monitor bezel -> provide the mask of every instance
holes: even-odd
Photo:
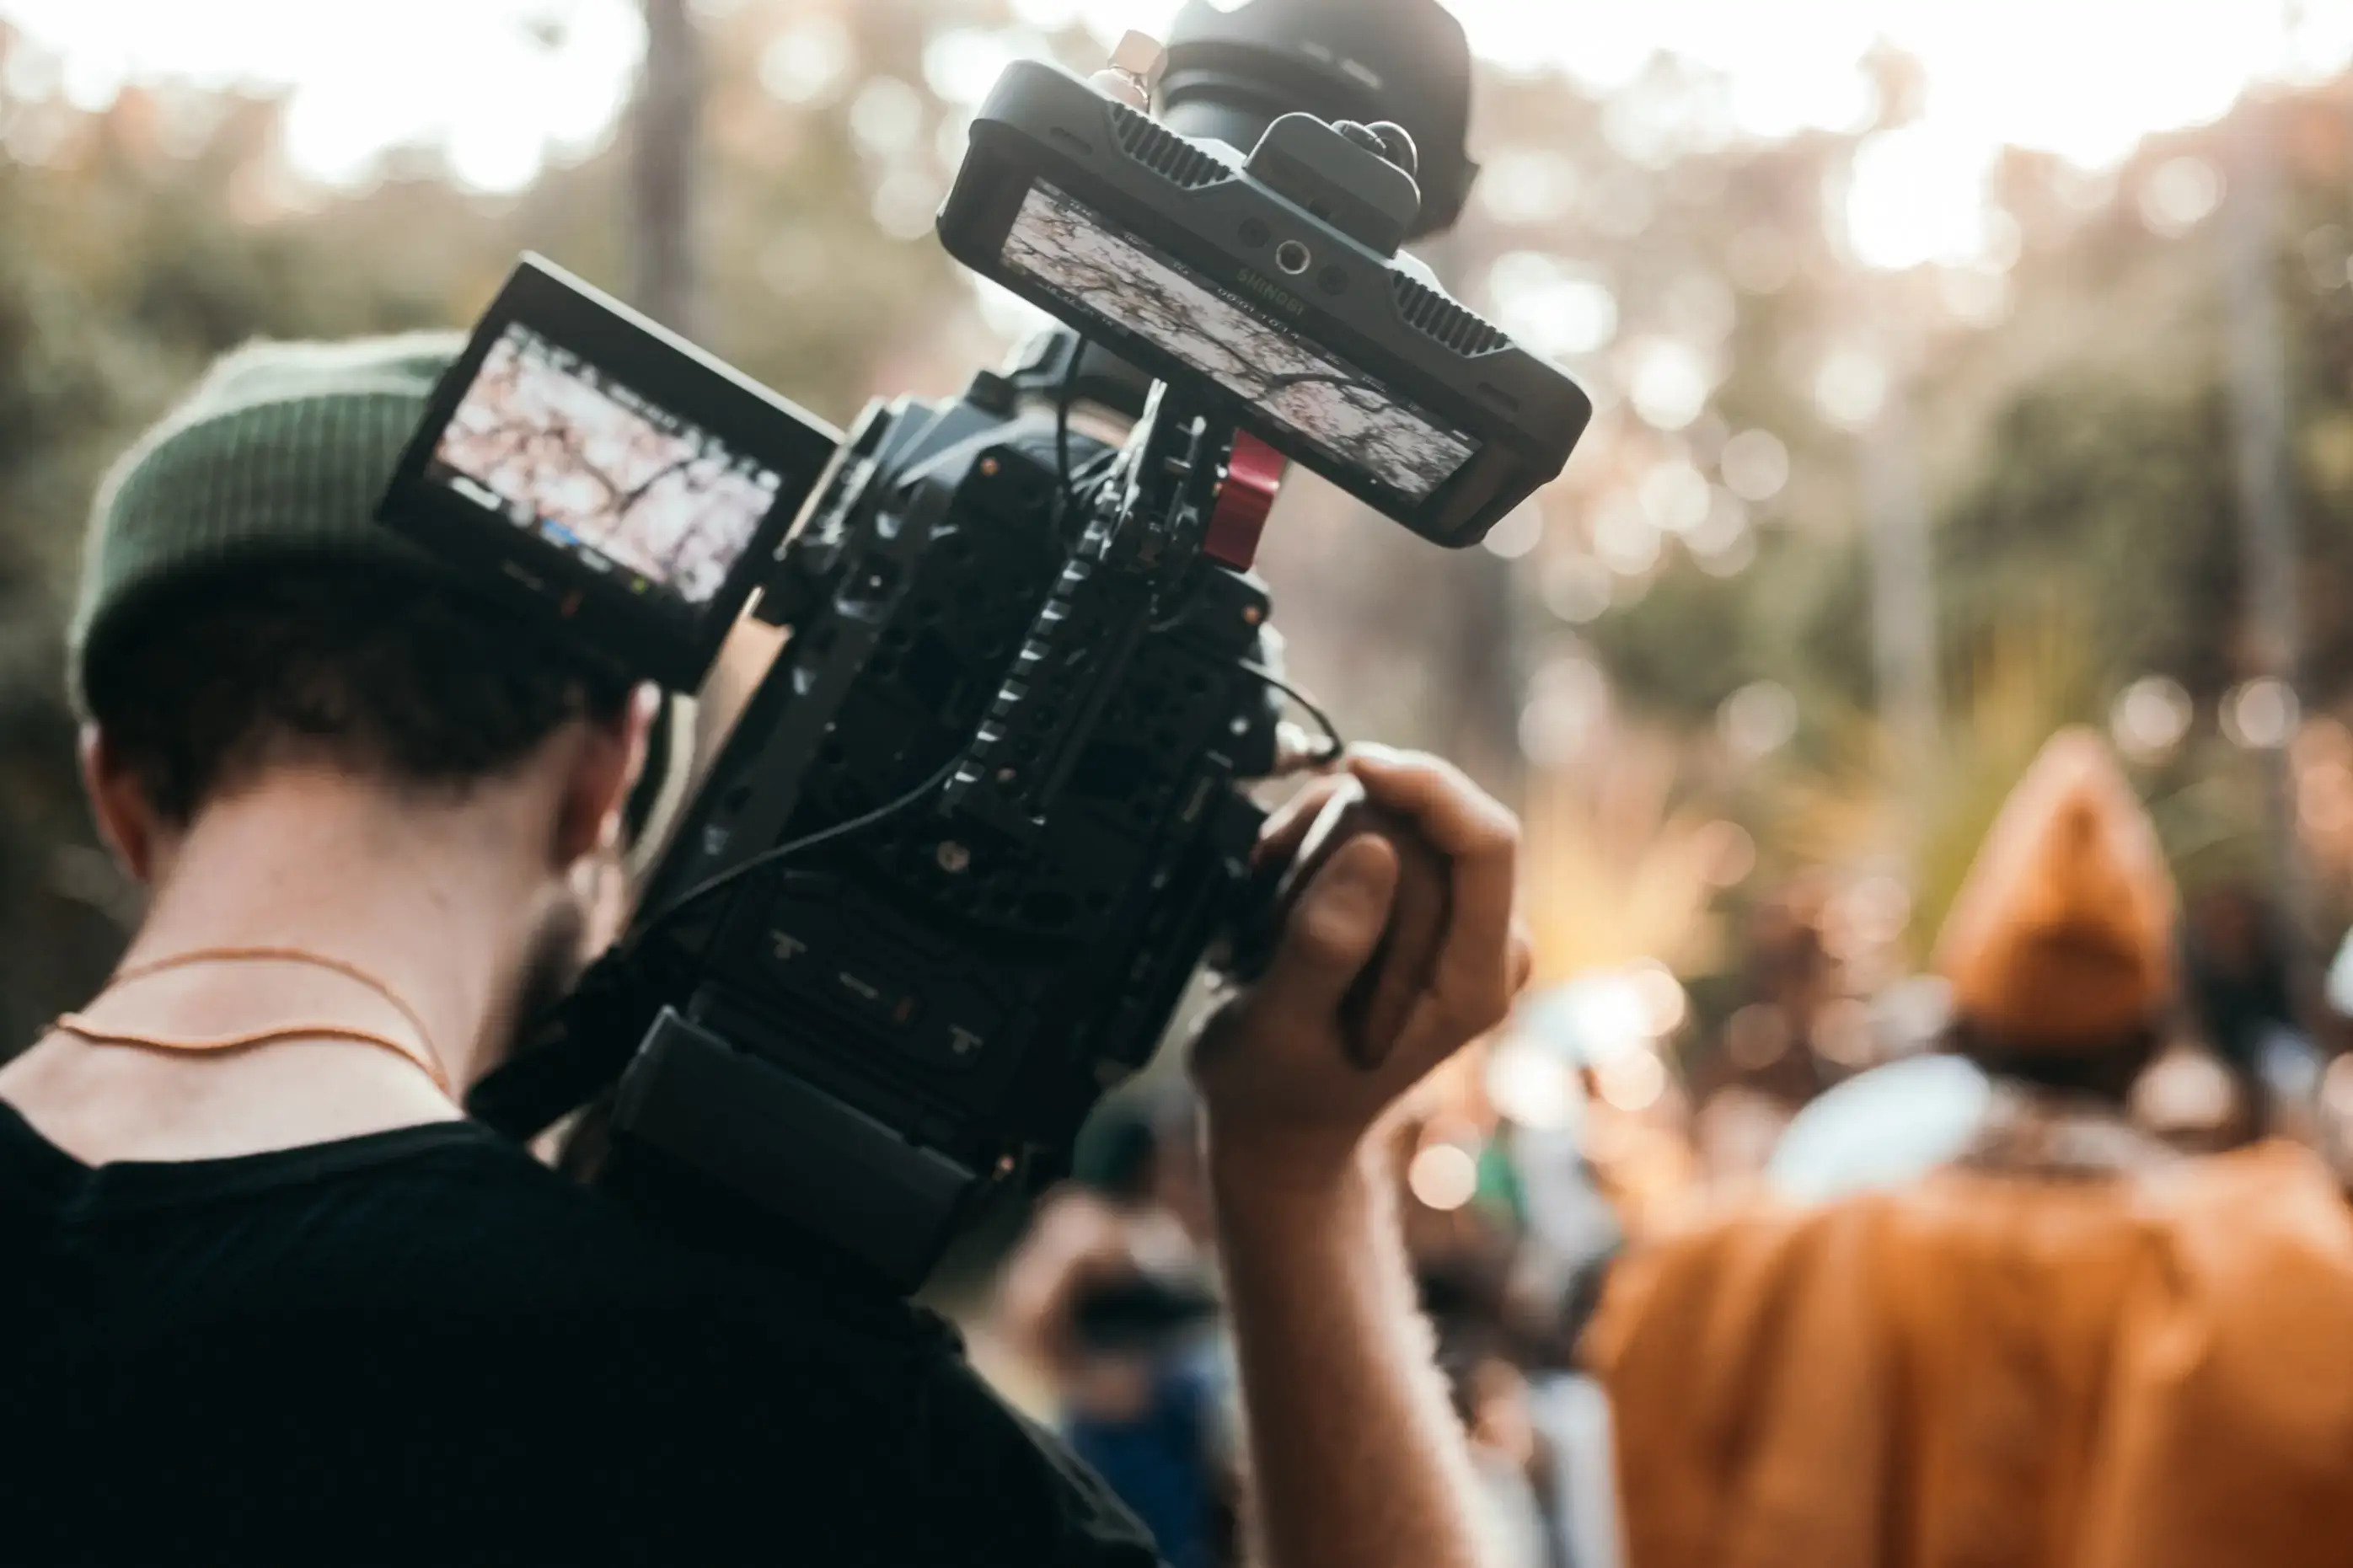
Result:
[[[697,689],[797,517],[814,497],[843,438],[839,431],[543,258],[526,254],[475,328],[464,352],[445,373],[380,504],[377,519],[454,567],[482,591],[543,625],[591,658],[678,692]],[[643,398],[693,424],[781,477],[776,500],[717,595],[700,605],[667,591],[636,592],[626,582],[428,476],[439,441],[495,344],[517,323],[578,355]]]

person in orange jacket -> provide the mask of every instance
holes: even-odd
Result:
[[[2353,1562],[2353,1213],[2321,1163],[2301,1147],[2274,1142],[2212,1158],[2185,1158],[2131,1128],[2123,1104],[2174,1003],[2174,893],[2149,824],[2100,740],[2077,730],[2054,738],[2005,807],[1949,917],[1936,958],[1955,998],[1950,1047],[1987,1069],[1995,1092],[1966,1151],[1913,1184],[1812,1206],[1764,1202],[1716,1215],[1620,1263],[1584,1350],[1611,1396],[1630,1568],[2288,1568]]]

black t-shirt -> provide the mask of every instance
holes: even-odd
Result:
[[[712,1261],[670,1246],[474,1123],[443,1123],[233,1160],[84,1167],[0,1106],[0,1562],[624,1562],[810,1564],[1150,1564],[1150,1540],[1092,1473],[981,1384],[944,1322],[894,1300]]]

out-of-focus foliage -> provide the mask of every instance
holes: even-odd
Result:
[[[2067,721],[2105,724],[2119,693],[2145,676],[2177,681],[2191,703],[2191,727],[2140,765],[2169,843],[2188,878],[2265,873],[2260,756],[2221,737],[2226,695],[2261,669],[2251,647],[2226,365],[2225,226],[2242,220],[2230,184],[2250,142],[2275,158],[2283,187],[2272,281],[2285,340],[2306,710],[2342,709],[2353,680],[2353,429],[2347,87],[2254,97],[2216,126],[2154,139],[2112,176],[2090,177],[2044,156],[2012,153],[1998,174],[1989,252],[1978,265],[1874,273],[1846,253],[1841,202],[1855,152],[1876,127],[1760,146],[1677,137],[1677,69],[1665,61],[1598,113],[1539,78],[1506,83],[1488,102],[1490,181],[1454,248],[1480,303],[1517,331],[1554,334],[1603,408],[1568,474],[1546,495],[1542,534],[1513,564],[1518,656],[1535,717],[1543,670],[1568,658],[1607,672],[1610,718],[1568,746],[1540,722],[1537,765],[1590,771],[1633,728],[1680,735],[1696,775],[1721,777],[1719,803],[1757,831],[1762,879],[1814,866],[1857,877],[1893,868],[1910,883],[1909,947],[1923,952],[1992,812],[2049,730]],[[1925,497],[1945,709],[1930,753],[1908,757],[1874,717],[1866,460],[1876,445]],[[1792,704],[1796,728],[1758,751],[1732,742],[1727,700],[1762,689]],[[1901,400],[1912,432],[1908,453],[1881,413]],[[1905,96],[1887,91],[1879,126],[1901,122]],[[2324,914],[2345,905],[2345,888],[2321,888]],[[1574,872],[1538,858],[1538,879]]]
[[[1830,761],[1778,792],[1767,836],[1778,856],[1793,866],[1855,867],[1903,851],[1912,867],[1910,932],[1919,945],[1934,937],[2008,795],[2050,736],[2063,726],[2099,719],[2095,682],[2081,636],[2063,616],[2028,612],[1983,646],[1956,689],[1929,757],[1908,763],[1883,725],[1857,714],[1830,745]]]
[[[518,251],[533,247],[604,287],[628,292],[628,132],[557,165],[512,197],[466,191],[434,149],[396,150],[363,189],[320,189],[291,174],[281,153],[282,107],[269,99],[172,87],[132,89],[100,113],[72,107],[30,54],[0,25],[0,1041],[23,1041],[49,1016],[86,996],[109,965],[137,900],[99,849],[77,795],[59,647],[89,500],[105,464],[218,353],[253,336],[332,336],[467,323],[491,296]],[[1034,319],[979,293],[937,247],[929,220],[960,155],[969,104],[950,99],[976,55],[1043,51],[1084,67],[1101,49],[1075,27],[1055,37],[1010,27],[998,0],[750,0],[702,7],[707,69],[696,242],[704,281],[698,334],[713,351],[822,415],[846,424],[871,395],[953,393]],[[1269,565],[1298,655],[1351,732],[1450,745],[1508,792],[1515,686],[1501,563],[1481,554],[1447,559],[1314,482],[1298,483],[1285,508],[1295,535]]]
[[[463,191],[431,150],[396,152],[366,189],[319,190],[290,174],[280,153],[280,107],[270,100],[177,88],[133,89],[97,114],[11,88],[54,73],[5,68],[31,47],[0,27],[0,1041],[21,1042],[48,1016],[85,996],[110,963],[136,901],[96,846],[75,789],[72,722],[64,709],[61,639],[86,510],[102,466],[216,353],[249,338],[343,335],[466,322],[487,300],[519,249],[537,248],[603,285],[624,290],[626,145],[596,149],[510,198]],[[861,4],[822,13],[793,6],[799,26],[825,25],[843,63],[837,79],[788,104],[761,85],[765,43],[787,26],[777,7],[738,7],[712,39],[702,248],[708,260],[708,339],[715,349],[827,416],[844,420],[880,385],[953,388],[969,360],[998,349],[937,247],[902,223],[889,233],[875,219],[876,190],[890,178],[854,129],[858,95],[887,76],[932,196],[943,188],[955,141],[939,129],[953,115],[923,83],[923,26],[944,20],[936,8]]]
[[[2104,719],[2126,682],[2164,675],[2188,692],[2196,721],[2146,776],[2185,866],[2242,864],[2261,823],[2255,763],[2219,736],[2218,704],[2250,673],[2223,351],[2221,240],[2233,147],[2251,128],[2277,151],[2284,183],[2274,278],[2287,342],[2309,710],[2342,708],[2353,673],[2353,300],[2348,95],[2342,83],[2249,105],[2219,125],[2155,141],[2111,178],[2017,154],[2001,170],[1990,252],[1978,265],[1875,274],[1847,254],[1840,203],[1866,127],[1762,145],[1730,138],[1708,111],[1708,86],[1664,58],[1607,102],[1547,72],[1483,70],[1472,149],[1487,171],[1459,230],[1426,251],[1466,300],[1576,371],[1601,409],[1567,473],[1487,551],[1446,557],[1305,479],[1287,492],[1263,555],[1294,668],[1354,732],[1442,746],[1532,811],[1531,878],[1571,968],[1596,923],[1664,886],[1641,945],[1704,967],[1710,951],[1692,835],[1725,816],[1754,833],[1758,882],[1810,863],[1846,872],[1910,866],[1915,952],[1998,796],[2049,722]],[[18,1039],[102,973],[127,905],[76,805],[57,647],[88,495],[103,462],[215,353],[253,334],[339,334],[468,321],[525,246],[625,291],[626,145],[586,150],[510,198],[467,193],[429,149],[395,153],[365,189],[318,190],[287,172],[274,101],[173,87],[135,89],[99,114],[24,88],[46,73],[0,69],[0,1039]],[[976,61],[1040,49],[1083,66],[1100,46],[1010,26],[1001,0],[737,0],[701,5],[711,70],[700,176],[701,334],[717,353],[837,421],[877,392],[950,393],[1019,322],[961,279],[928,233],[958,152]],[[1862,457],[1892,387],[1906,392],[1928,515],[1947,710],[1935,755],[1900,760],[1874,724]],[[1670,759],[1672,785],[1646,814],[1601,811],[1628,750]],[[1905,62],[1883,61],[1881,125],[1900,122],[1914,95]]]
[[[1524,809],[1526,852],[1547,874],[1526,889],[1522,910],[1538,957],[1533,983],[1539,990],[1569,981],[1588,970],[1619,968],[1647,958],[1686,970],[1709,968],[1723,958],[1707,916],[1716,891],[1754,853],[1746,833],[1729,822],[1712,818],[1679,784],[1680,749],[1654,736],[1615,746],[1588,771],[1547,773],[1532,783]]]

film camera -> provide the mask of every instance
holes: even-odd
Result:
[[[1088,82],[1040,62],[1011,66],[981,110],[938,226],[950,253],[1066,323],[954,401],[878,401],[845,437],[544,262],[526,257],[446,379],[385,499],[381,516],[590,655],[681,692],[698,685],[744,610],[790,634],[655,864],[631,931],[470,1102],[478,1117],[522,1136],[612,1089],[607,1186],[716,1231],[764,1227],[913,1287],[985,1193],[1060,1160],[1092,1104],[1149,1058],[1203,955],[1251,906],[1250,854],[1262,816],[1240,787],[1280,771],[1288,731],[1265,589],[1248,567],[1286,459],[1303,464],[1433,542],[1466,546],[1559,470],[1590,414],[1577,386],[1449,297],[1400,244],[1451,224],[1467,189],[1468,47],[1435,0],[1263,0],[1225,10],[1194,0],[1166,53]],[[1073,426],[1074,403],[1130,423],[1116,446]]]

